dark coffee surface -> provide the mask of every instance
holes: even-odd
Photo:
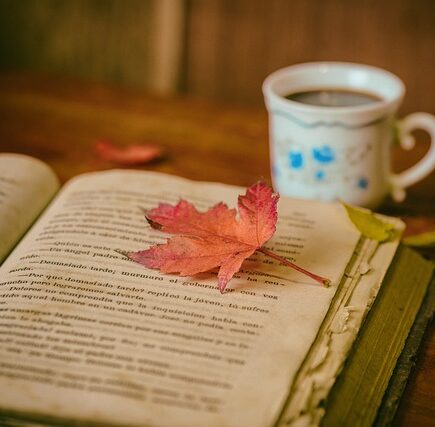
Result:
[[[292,93],[285,96],[284,98],[297,102],[309,105],[329,107],[340,107],[359,106],[366,105],[381,101],[382,98],[372,93],[360,92],[337,88],[329,89],[319,89]]]

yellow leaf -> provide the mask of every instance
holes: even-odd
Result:
[[[407,245],[417,247],[435,247],[435,231],[431,231],[427,232],[411,236],[409,236],[403,239],[403,242]]]
[[[365,237],[382,242],[390,241],[397,237],[398,231],[391,223],[384,221],[378,216],[369,210],[342,203],[346,210],[350,219],[360,232]]]

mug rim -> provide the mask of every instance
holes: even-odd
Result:
[[[294,64],[277,70],[268,75],[264,81],[262,86],[262,90],[267,106],[270,99],[276,103],[285,108],[291,107],[293,111],[298,111],[302,113],[339,114],[348,114],[380,111],[391,106],[398,106],[405,94],[405,85],[401,79],[390,71],[370,65],[350,62],[332,61],[317,61]],[[276,82],[281,81],[288,77],[289,71],[300,71],[304,69],[317,70],[326,69],[330,67],[337,67],[343,69],[357,69],[376,74],[381,75],[391,80],[396,86],[396,94],[390,99],[386,99],[382,97],[380,101],[364,105],[348,106],[325,106],[305,104],[285,98],[274,91],[273,86]],[[345,86],[350,88],[352,86]]]

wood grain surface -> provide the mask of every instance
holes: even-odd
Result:
[[[134,143],[153,143],[162,145],[166,157],[141,168],[178,175],[197,180],[217,181],[246,186],[261,178],[270,181],[269,170],[267,114],[262,107],[240,107],[179,97],[163,98],[139,92],[111,88],[107,86],[41,76],[0,74],[0,151],[24,153],[41,159],[51,165],[63,183],[79,173],[112,168],[118,166],[97,158],[94,152],[95,141],[104,138],[122,146]],[[431,326],[417,362],[417,368],[410,381],[395,421],[395,426],[435,426],[435,328]],[[387,200],[379,211],[401,216],[408,225],[407,234],[435,229],[435,173],[410,189],[405,204],[399,205]],[[395,167],[401,169],[414,161],[428,148],[424,139],[415,152],[405,153],[396,148],[394,152]]]

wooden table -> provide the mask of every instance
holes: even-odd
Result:
[[[100,85],[39,76],[0,74],[0,151],[24,153],[41,159],[50,164],[63,182],[80,173],[117,167],[112,164],[98,159],[93,151],[96,140],[107,139],[121,145],[136,143],[153,143],[161,145],[166,153],[164,158],[143,167],[145,169],[174,174],[197,180],[217,181],[246,186],[261,178],[269,181],[269,170],[267,116],[264,108],[209,104],[205,101],[183,98],[160,98],[129,90],[115,89]],[[433,323],[426,336],[415,371],[410,380],[395,421],[396,426],[435,426],[435,330]],[[401,216],[408,225],[408,234],[435,229],[435,173],[409,190],[407,200],[401,206],[387,200],[380,210],[385,213]],[[426,140],[410,154],[395,148],[393,157],[396,168],[404,168],[422,155],[427,146]]]

